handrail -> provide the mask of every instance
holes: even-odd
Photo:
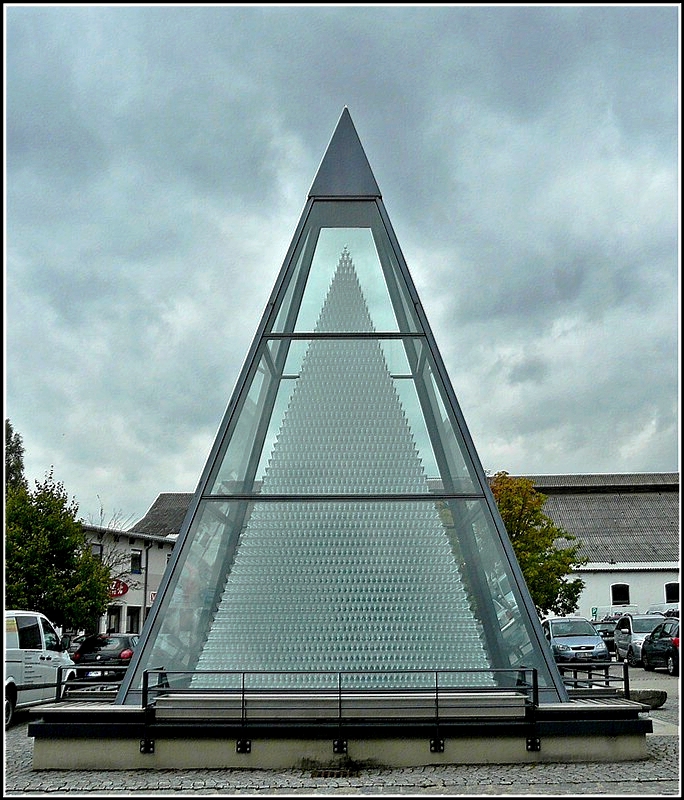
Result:
[[[600,689],[609,689],[615,684],[621,684],[624,698],[630,700],[629,670],[627,662],[612,662],[597,662],[558,664],[564,684],[571,689],[586,689],[590,691]],[[611,667],[621,667],[621,675],[611,675]],[[566,673],[572,673],[572,677],[566,677]],[[616,688],[616,693],[620,690]]]
[[[151,710],[158,696],[191,695],[240,696],[240,718],[243,725],[247,724],[247,700],[256,695],[277,695],[281,697],[306,695],[312,697],[326,695],[330,699],[336,696],[338,724],[343,720],[343,700],[347,697],[390,695],[423,695],[427,692],[433,693],[436,725],[440,722],[440,702],[445,695],[509,694],[513,692],[524,696],[524,705],[527,710],[534,709],[539,705],[538,673],[535,668],[521,668],[482,670],[394,670],[362,671],[356,670],[340,671],[256,670],[250,671],[228,670],[197,670],[193,671],[167,670],[163,666],[144,670],[142,676],[142,708]],[[434,682],[432,686],[427,682],[421,686],[401,684],[370,687],[344,686],[344,677],[370,674],[387,676],[434,675]],[[332,683],[327,687],[283,687],[248,686],[249,679],[261,676],[285,676],[302,675],[311,676],[315,674],[329,676]],[[198,675],[223,675],[239,677],[234,687],[174,686],[177,678]],[[471,674],[486,673],[496,676],[510,675],[511,679],[508,683],[502,682],[484,686],[454,685],[448,678],[458,674]],[[157,685],[151,686],[151,679],[157,675]]]

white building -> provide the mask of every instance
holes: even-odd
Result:
[[[642,614],[653,604],[679,601],[680,560],[679,473],[639,473],[634,474],[564,475],[523,476],[533,481],[535,489],[547,497],[543,512],[558,526],[577,538],[580,554],[589,561],[576,572],[585,582],[577,613],[588,618],[600,618],[612,607],[636,606]]]
[[[163,536],[94,526],[84,524],[83,528],[93,552],[110,565],[113,560],[118,566],[113,569],[113,574],[119,575],[112,585],[111,601],[106,614],[100,621],[98,632],[126,632],[139,633],[147,613],[154,599],[174,546],[176,538],[175,534]]]

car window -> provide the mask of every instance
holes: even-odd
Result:
[[[137,637],[111,637],[101,644],[101,649],[106,650],[117,650],[129,647],[134,647],[137,642]]]
[[[42,650],[42,642],[38,618],[33,616],[17,616],[16,619],[18,631],[19,645],[20,649]]]
[[[60,638],[50,623],[41,618],[41,623],[45,640],[45,649],[58,652],[61,651],[60,642]]]
[[[78,649],[83,653],[87,653],[92,652],[101,648],[104,641],[105,641],[105,637],[99,636],[93,636],[85,638]]]
[[[653,620],[649,619],[633,619],[633,629],[635,633],[646,633],[650,632],[659,624],[661,624],[660,620],[656,619]]]

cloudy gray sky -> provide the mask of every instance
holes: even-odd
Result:
[[[194,491],[325,149],[345,104],[351,113],[485,470],[526,474],[678,471],[679,190],[678,185],[678,6],[248,6],[5,6],[6,74],[5,415],[24,440],[26,477],[42,480],[51,466],[87,521],[138,520],[161,492]]]

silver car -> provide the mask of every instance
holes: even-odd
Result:
[[[580,662],[611,661],[611,656],[602,638],[587,619],[579,617],[559,617],[557,618],[548,618],[542,622],[542,630],[551,647],[556,663]]]
[[[667,619],[661,614],[644,614],[640,615],[630,614],[624,614],[617,622],[614,632],[614,637],[617,660],[626,659],[630,666],[635,666],[641,663],[641,652],[644,639],[655,627]]]

